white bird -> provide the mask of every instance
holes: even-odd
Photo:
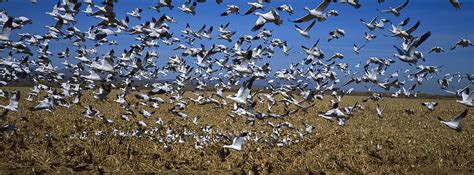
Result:
[[[81,114],[87,118],[93,118],[94,116],[98,116],[100,113],[101,112],[95,109],[91,107],[93,106],[88,105],[90,106],[85,107],[86,109],[85,111],[81,113]]]
[[[341,37],[345,36],[345,31],[342,29],[336,28],[336,29],[332,31],[331,30],[329,34],[330,36],[328,40],[328,42],[329,42],[334,39],[339,39]]]
[[[54,105],[53,100],[54,102],[53,96],[49,96],[47,97],[38,103],[35,107],[34,107],[30,109],[34,111],[39,110],[47,110],[48,112],[52,112]]]
[[[353,44],[353,51],[357,54],[359,54],[362,48],[365,47],[366,44],[363,44],[363,45],[359,47],[355,44]]]
[[[286,12],[290,15],[292,15],[294,12],[294,10],[292,6],[290,5],[284,4],[280,6],[276,9],[280,11],[284,11]]]
[[[439,122],[456,131],[459,132],[463,131],[463,128],[460,126],[460,122],[465,118],[468,112],[468,109],[465,109],[465,111],[450,121],[446,121],[443,119],[439,117],[438,118]]]
[[[433,52],[438,53],[444,52],[444,49],[442,47],[436,46],[432,48],[431,48],[429,52],[427,53],[429,54]]]
[[[408,18],[406,19],[396,26],[395,27],[392,23],[392,29],[389,31],[392,33],[392,37],[397,37],[405,39],[411,39],[413,38],[412,33],[419,27],[421,22],[419,21],[416,22],[413,26],[406,30],[404,30],[401,28],[409,23],[410,18]]]
[[[0,41],[9,41],[10,39],[11,32],[13,27],[12,25],[13,23],[13,19],[15,18],[11,17],[8,17],[8,20],[4,23],[2,31],[0,34]]]
[[[434,111],[436,106],[439,104],[436,102],[425,102],[421,104],[426,107],[431,111]]]
[[[189,6],[190,7],[186,6],[190,4],[182,4],[182,6],[177,8],[181,9],[180,10],[187,14],[192,13],[190,14],[195,15],[196,13],[195,9],[197,4],[198,3],[194,2]]]
[[[157,11],[160,12],[160,8],[163,7],[167,7],[171,10],[175,7],[172,4],[172,0],[160,0],[160,2],[156,5],[152,7],[149,8]]]
[[[280,19],[280,18],[279,14],[272,8],[269,12],[263,14],[258,12],[257,12],[254,14],[260,17],[256,20],[254,27],[253,26],[252,31],[256,31],[260,29],[262,27],[268,22],[270,22],[274,23],[279,26],[284,22]]]
[[[456,100],[456,102],[460,103],[469,107],[473,107],[472,100],[473,102],[474,92],[470,92],[470,88],[468,87],[467,87],[465,88],[460,92],[461,98],[461,100]]]
[[[249,133],[245,132],[241,134],[240,135],[233,138],[233,143],[230,145],[224,145],[223,148],[227,148],[239,151],[243,150],[242,149],[243,143],[244,145],[245,138],[248,134]]]
[[[293,22],[298,23],[309,21],[316,18],[319,21],[325,21],[327,16],[323,11],[325,10],[331,1],[332,0],[322,0],[324,1],[320,4],[314,9],[310,9],[307,7],[303,8],[309,13],[307,15],[293,21]]]
[[[344,126],[345,125],[346,117],[344,113],[339,109],[339,103],[331,100],[332,104],[330,109],[328,111],[324,112],[321,112],[317,115],[319,116],[326,119],[331,121],[335,119],[336,119],[340,122],[338,123],[340,126]]]
[[[353,106],[345,107],[344,110],[345,111],[347,115],[352,116],[358,105],[358,102],[356,102]]]
[[[0,107],[5,109],[6,110],[13,111],[17,112],[19,107],[19,103],[20,93],[19,91],[13,91],[12,93],[13,95],[10,99],[9,104],[7,106],[1,105],[0,106]]]
[[[473,45],[470,40],[466,39],[462,38],[464,39],[462,39],[457,42],[456,43],[451,49],[452,50],[456,49],[458,45],[459,46],[462,46],[464,48],[469,46],[473,46]]]
[[[143,109],[144,110],[142,110],[138,112],[146,118],[150,118],[156,111],[154,111],[150,112]]]
[[[220,14],[222,16],[227,16],[231,14],[240,14],[240,8],[238,6],[234,5],[227,5],[227,7],[225,11]]]
[[[232,100],[236,102],[237,103],[246,105],[247,104],[248,104],[247,98],[249,98],[251,91],[251,90],[253,83],[253,82],[258,78],[254,76],[249,79],[250,80],[245,81],[234,96],[227,96],[227,98]]]
[[[304,37],[307,39],[311,38],[310,37],[309,32],[314,25],[316,21],[314,20],[311,24],[304,29],[304,30],[299,27],[299,26],[295,24],[296,30],[297,31]]]
[[[401,61],[406,62],[411,64],[415,64],[418,60],[421,57],[419,52],[416,51],[416,50],[431,34],[431,32],[427,32],[424,34],[419,38],[413,41],[408,45],[407,45],[406,49],[401,49],[394,45],[398,52],[397,54],[394,54],[394,56],[399,58]]]
[[[127,12],[126,14],[132,17],[138,18],[140,21],[141,17],[140,14],[142,11],[142,9],[140,8],[136,8],[131,12]]]
[[[306,132],[311,134],[311,132],[312,134],[315,127],[305,122],[302,122],[305,130]]]
[[[361,7],[361,3],[360,5],[359,0],[339,0],[340,3],[346,3],[352,6],[357,9]]]
[[[400,13],[402,9],[408,5],[409,1],[409,0],[406,1],[406,2],[395,8],[390,8],[387,10],[382,10],[379,12],[386,13],[391,13],[398,17],[399,16],[402,14]]]
[[[368,42],[376,38],[378,36],[371,34],[370,34],[366,32],[365,33],[364,40],[365,38],[366,42]]]
[[[264,11],[265,7],[263,6],[264,5],[257,2],[251,3],[253,2],[248,2],[247,4],[252,6],[247,10],[247,12],[242,15],[247,15],[252,13],[258,9],[263,9]]]
[[[364,21],[366,20],[360,19],[360,21],[364,24],[365,24],[367,28],[371,31],[375,30],[377,28],[376,24],[377,25],[376,19],[377,21],[378,16],[375,17],[369,22]]]

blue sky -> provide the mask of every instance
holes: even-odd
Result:
[[[274,0],[269,4],[265,4],[266,8],[265,12],[286,3],[291,4],[295,10],[295,14],[291,16],[284,12],[279,12],[284,21],[283,25],[279,27],[273,24],[266,24],[265,28],[273,30],[273,36],[287,41],[293,52],[288,56],[284,56],[278,48],[273,58],[265,59],[264,63],[269,61],[273,70],[285,68],[291,63],[299,62],[306,57],[301,51],[301,45],[311,46],[318,38],[322,38],[319,46],[328,57],[338,51],[346,56],[343,61],[353,65],[359,62],[364,63],[368,57],[394,58],[393,54],[397,51],[391,46],[400,44],[402,40],[382,36],[389,35],[388,30],[391,24],[387,24],[384,30],[377,30],[373,33],[379,37],[368,43],[358,56],[352,50],[353,43],[360,45],[365,42],[363,36],[368,30],[358,19],[370,20],[377,16],[391,20],[396,24],[407,17],[411,18],[409,26],[413,25],[418,20],[422,21],[415,33],[416,37],[427,31],[431,31],[433,35],[418,49],[424,52],[426,60],[422,65],[444,65],[440,75],[450,72],[474,73],[474,47],[457,49],[453,51],[448,50],[461,38],[474,40],[473,30],[474,26],[474,1],[463,0],[461,10],[455,10],[447,0],[412,0],[406,8],[402,10],[402,14],[399,18],[391,14],[381,14],[375,9],[386,9],[390,7],[395,7],[404,2],[404,0],[389,0],[379,5],[376,0],[362,1],[362,7],[357,9],[345,4],[331,3],[326,11],[333,9],[339,11],[339,17],[330,17],[324,22],[317,22],[310,32],[311,39],[306,40],[294,30],[294,24],[287,19],[295,19],[305,15],[304,7],[314,8],[322,1],[308,0],[298,0],[278,1]],[[258,16],[253,15],[232,15],[223,18],[219,14],[224,11],[227,4],[234,4],[239,6],[242,14],[248,9],[247,1],[224,0],[223,4],[217,5],[214,0],[209,0],[205,3],[198,3],[196,16],[185,14],[176,8],[185,1],[174,0],[175,9],[171,11],[167,8],[163,8],[159,13],[148,8],[158,1],[142,0],[130,1],[120,0],[114,9],[119,19],[125,18],[125,13],[129,12],[138,7],[143,9],[141,21],[132,17],[129,26],[137,25],[151,19],[151,17],[159,18],[164,13],[177,19],[177,23],[169,25],[176,36],[188,22],[193,30],[197,30],[204,24],[214,27],[213,37],[217,35],[218,26],[230,22],[230,30],[237,31],[234,41],[241,35],[246,34],[256,35],[258,33],[250,31]],[[34,34],[43,34],[47,32],[45,25],[54,25],[55,20],[44,13],[50,11],[57,1],[39,0],[38,4],[32,4],[27,0],[12,0],[0,4],[0,9],[7,9],[9,16],[24,16],[33,20],[33,24],[25,27],[21,30],[15,30],[13,34],[28,32]],[[118,47],[102,46],[98,50],[103,52],[115,48],[117,55],[130,45],[137,43],[131,35],[119,35],[108,40],[116,39],[119,43]],[[96,24],[100,21],[81,13],[76,18],[77,22],[76,27],[83,31],[92,25]],[[70,40],[50,41],[50,49],[53,53],[64,50],[66,46],[72,47]],[[169,47],[161,43],[161,47],[157,49],[162,64],[170,56],[177,54]],[[345,30],[347,35],[343,38],[327,42],[329,31],[340,28]],[[386,72],[390,73],[398,69],[410,68],[407,64],[398,61]],[[428,54],[427,51],[432,47],[437,45],[445,48],[446,52],[439,54]],[[424,86],[428,91],[438,92],[432,82]],[[230,47],[233,45],[225,41],[213,39],[211,43],[224,44]],[[297,24],[304,29],[310,22]],[[208,40],[203,40],[202,43],[209,45]],[[56,65],[60,67],[59,60]],[[13,37],[14,41],[19,37]],[[251,46],[256,47],[257,43]],[[84,4],[81,9],[85,8]]]

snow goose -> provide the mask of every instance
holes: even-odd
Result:
[[[13,111],[17,112],[19,107],[19,103],[20,93],[19,91],[13,91],[12,93],[13,95],[10,99],[9,104],[7,106],[1,105],[0,106],[0,107],[5,109],[6,110]]]
[[[3,26],[2,32],[0,34],[0,41],[9,41],[10,39],[11,32],[12,28],[13,21],[13,17],[8,17],[8,19]]]
[[[254,14],[260,17],[256,20],[254,27],[253,26],[252,31],[256,31],[258,30],[266,24],[264,23],[270,22],[274,23],[279,26],[284,22],[280,19],[280,18],[279,14],[273,9],[272,9],[268,12],[263,14],[258,12],[257,12]]]
[[[439,104],[436,102],[425,102],[421,104],[426,107],[431,111],[434,111],[436,106]]]
[[[280,11],[284,11],[286,12],[290,15],[292,15],[294,12],[294,10],[292,6],[290,5],[284,4],[280,6],[276,9]]]
[[[462,38],[464,39],[462,39],[457,42],[456,43],[451,49],[452,50],[456,49],[458,46],[462,46],[464,48],[469,46],[473,46],[473,45],[470,40],[466,39]]]
[[[463,129],[460,125],[460,123],[466,116],[468,112],[468,109],[465,109],[465,111],[459,115],[455,117],[450,121],[446,121],[443,119],[439,117],[438,118],[439,122],[452,129],[458,132],[464,131],[463,130]]]
[[[240,135],[233,138],[233,143],[230,145],[224,145],[223,148],[227,148],[239,151],[243,150],[242,149],[243,143],[244,145],[245,137],[249,134],[246,132],[242,133]]]
[[[252,13],[256,11],[257,9],[261,9],[263,10],[266,8],[263,6],[264,5],[257,2],[251,3],[253,2],[248,2],[247,4],[252,6],[247,10],[247,12],[242,15],[247,15]]]
[[[468,87],[467,87],[465,88],[460,92],[461,98],[461,100],[456,100],[456,102],[460,103],[469,107],[473,107],[472,100],[473,102],[474,92],[470,92],[470,88]]]
[[[307,39],[311,38],[310,37],[309,32],[314,25],[316,21],[314,19],[313,22],[303,30],[304,29],[302,29],[297,25],[295,23],[296,31],[300,32],[298,33],[300,34]]]
[[[323,0],[323,2],[322,3],[318,5],[318,7],[314,9],[310,9],[307,7],[303,8],[309,13],[307,15],[293,21],[293,22],[298,23],[309,21],[316,18],[319,21],[325,21],[327,16],[323,11],[325,10],[331,1],[332,0]]]
[[[400,13],[402,9],[408,5],[409,1],[409,0],[406,1],[406,2],[395,8],[391,8],[391,6],[389,9],[385,10],[379,10],[380,12],[385,13],[391,13],[398,17],[399,16],[402,14]]]

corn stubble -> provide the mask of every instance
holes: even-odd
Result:
[[[459,172],[472,173],[474,169],[474,121],[470,112],[463,122],[464,132],[458,133],[438,123],[436,116],[449,118],[464,110],[464,106],[454,103],[452,99],[436,99],[440,106],[432,113],[419,104],[428,99],[384,98],[380,105],[391,104],[384,110],[385,118],[378,118],[375,112],[376,102],[361,103],[366,107],[364,111],[357,111],[347,122],[346,126],[340,128],[336,122],[329,122],[317,116],[318,112],[327,110],[331,97],[326,96],[324,101],[319,101],[305,113],[300,111],[287,118],[258,120],[254,126],[245,123],[245,119],[241,117],[232,119],[226,115],[231,109],[231,104],[223,109],[210,105],[197,106],[191,103],[185,111],[189,117],[183,120],[167,112],[172,106],[166,103],[150,118],[146,119],[142,116],[132,117],[130,123],[120,119],[122,108],[112,100],[117,92],[112,92],[108,101],[102,102],[95,101],[90,95],[84,95],[81,100],[83,104],[90,104],[115,123],[110,125],[105,124],[99,119],[89,119],[80,115],[84,108],[76,105],[70,108],[56,107],[53,113],[45,111],[32,112],[27,109],[35,104],[22,98],[19,112],[10,112],[2,122],[16,124],[17,131],[0,133],[0,172],[20,173],[27,172],[114,172],[127,171],[173,173],[226,172],[245,173],[285,173],[338,172],[358,173],[405,172],[425,173],[444,172]],[[164,120],[164,129],[169,126],[177,130],[184,128],[197,131],[207,124],[219,130],[236,134],[242,131],[260,131],[271,134],[271,128],[262,124],[269,121],[275,123],[289,121],[297,128],[303,128],[302,120],[316,127],[312,134],[305,134],[304,140],[298,144],[292,144],[287,147],[270,147],[263,143],[257,144],[249,139],[245,142],[243,151],[235,151],[222,148],[223,144],[213,142],[201,149],[195,149],[193,138],[188,138],[184,144],[174,143],[167,149],[153,137],[121,137],[112,135],[112,128],[129,131],[137,128],[136,121],[143,120],[151,127],[156,126],[155,122],[159,116]],[[357,101],[361,102],[364,97],[356,96],[346,96],[340,106],[349,106]],[[415,109],[415,115],[406,115],[403,111],[408,107]],[[198,125],[192,124],[192,116],[202,116]],[[273,107],[277,113],[283,113],[283,105]],[[259,104],[256,111],[266,111],[266,106]],[[88,132],[87,139],[80,139],[81,132]],[[100,136],[93,134],[100,129],[106,135]],[[23,94],[27,94],[28,88],[20,88]],[[0,99],[2,104],[7,103],[8,99]],[[138,99],[128,98],[134,103]],[[165,129],[158,131],[163,134]]]

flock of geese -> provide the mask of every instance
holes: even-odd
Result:
[[[376,11],[395,15],[393,19],[380,19],[376,16],[369,21],[360,18],[361,24],[368,28],[364,35],[365,44],[352,47],[355,54],[363,52],[368,42],[379,38],[372,31],[384,30],[386,24],[391,24],[388,37],[400,38],[401,43],[394,45],[394,59],[373,57],[368,58],[365,64],[350,65],[344,62],[344,55],[340,53],[328,56],[318,47],[319,39],[312,46],[301,46],[301,53],[308,55],[300,62],[272,72],[269,61],[277,50],[288,56],[292,48],[287,42],[275,37],[265,26],[272,25],[281,26],[285,23],[294,23],[295,29],[304,39],[311,38],[310,32],[316,23],[336,20],[340,12],[328,9],[332,4],[346,4],[360,9],[361,3],[357,0],[324,0],[314,8],[295,9],[289,4],[269,8],[271,0],[259,0],[247,3],[246,15],[255,20],[254,26],[249,28],[255,35],[236,36],[231,23],[223,24],[215,31],[215,26],[203,26],[196,31],[189,24],[183,29],[173,29],[168,24],[177,23],[176,19],[163,13],[164,9],[179,10],[185,15],[195,15],[200,3],[214,3],[203,0],[189,0],[180,5],[171,0],[162,0],[148,9],[156,12],[160,17],[147,20],[135,26],[129,25],[130,20],[144,21],[141,15],[144,9],[132,8],[125,14],[115,14],[114,9],[118,0],[107,0],[97,3],[90,0],[63,0],[58,2],[45,14],[56,20],[54,24],[45,26],[48,32],[41,34],[20,33],[24,26],[31,25],[33,21],[23,16],[10,16],[5,8],[0,14],[0,23],[3,27],[0,36],[0,51],[5,55],[0,61],[0,85],[5,86],[12,82],[28,79],[35,83],[27,95],[15,90],[8,92],[0,89],[0,97],[10,98],[9,103],[0,106],[3,110],[0,119],[8,117],[8,113],[23,110],[54,112],[58,108],[70,108],[76,105],[83,107],[84,120],[97,120],[113,127],[111,135],[123,137],[154,137],[167,148],[174,144],[193,142],[196,148],[201,148],[212,142],[222,142],[224,148],[242,150],[244,141],[249,140],[273,146],[287,146],[301,142],[305,135],[313,133],[315,127],[302,120],[304,128],[298,128],[284,119],[300,111],[305,112],[323,98],[331,98],[332,105],[327,110],[312,115],[336,122],[343,128],[350,117],[365,109],[361,102],[345,108],[339,105],[344,96],[352,93],[351,83],[365,85],[370,92],[372,87],[392,92],[391,97],[417,97],[417,88],[425,81],[433,81],[441,67],[422,65],[426,57],[418,49],[431,35],[430,31],[415,35],[421,21],[412,24],[409,17],[395,24],[404,10],[411,2],[407,0],[396,7]],[[209,125],[203,126],[199,123],[200,116],[188,116],[186,109],[191,104],[202,108],[231,106],[229,113],[218,117],[227,117],[231,120],[241,117],[245,119],[247,125],[271,128],[272,132],[252,131],[224,131]],[[469,108],[473,106],[472,102],[474,94],[469,88],[474,82],[474,74],[457,73],[446,74],[437,80],[440,88],[459,97],[456,102]],[[88,91],[95,100],[122,105],[120,119],[135,125],[135,129],[128,131],[113,128],[114,121],[90,104],[85,104],[80,98]],[[200,130],[169,126],[156,111],[165,111],[183,120],[191,120]],[[120,43],[112,38],[119,35],[132,35],[136,42],[119,54],[113,49],[100,54],[97,49],[108,45],[112,48]],[[463,130],[460,124],[468,113],[467,109],[451,120],[439,119],[440,123],[458,132]],[[100,21],[89,28],[81,29],[75,25],[78,12]],[[384,118],[384,109],[378,104],[382,98],[382,93],[373,92],[363,102],[372,101],[378,105],[375,112],[379,118]],[[160,47],[172,47],[176,55],[167,58],[165,65],[157,65]],[[224,20],[231,15],[240,15],[240,7],[236,5],[227,5],[220,14]],[[405,62],[415,68],[388,73],[387,68],[397,61]],[[49,51],[49,41],[67,41],[62,52],[54,53]],[[343,29],[338,28],[329,32],[328,42],[342,38],[347,34]],[[295,10],[304,10],[308,13],[301,17],[284,20],[280,14],[293,15]],[[450,50],[473,46],[469,39],[460,39]],[[37,104],[29,109],[19,109],[21,98]],[[211,43],[217,40],[227,41],[229,45],[213,44],[209,47],[193,43],[199,41]],[[151,81],[169,75],[176,75],[174,81],[161,83]],[[465,87],[458,90],[449,87],[452,81],[467,82]],[[266,80],[266,90],[256,90],[253,85],[259,80]],[[420,104],[433,111],[439,106],[437,102],[430,101]],[[15,124],[2,125],[1,132],[16,131]],[[140,91],[136,81],[143,80],[153,82],[144,85],[146,92]],[[444,53],[443,47],[435,46],[427,54]],[[54,62],[58,62],[73,75],[68,77]],[[267,107],[265,112],[253,110],[258,103]],[[230,91],[235,86],[239,87],[235,94],[225,96],[224,91]],[[462,8],[458,0],[448,0],[457,9]],[[284,106],[284,113],[276,113],[273,106]],[[79,139],[87,139],[90,133],[80,132]],[[193,90],[190,97],[183,96],[190,86]],[[268,118],[281,119],[282,123],[271,123]],[[163,103],[172,104],[172,108],[164,110]],[[407,108],[404,113],[413,114],[415,109]],[[157,119],[154,123],[144,121],[151,118]],[[109,94],[113,91],[120,92],[114,97]],[[262,42],[254,48],[251,43]],[[342,76],[347,77],[348,81],[337,78]],[[131,99],[137,99],[138,103],[130,103]],[[204,92],[210,90],[214,93],[209,95]],[[101,130],[95,135],[105,135]],[[216,0],[219,5],[224,1]],[[385,0],[377,0],[382,4]]]

